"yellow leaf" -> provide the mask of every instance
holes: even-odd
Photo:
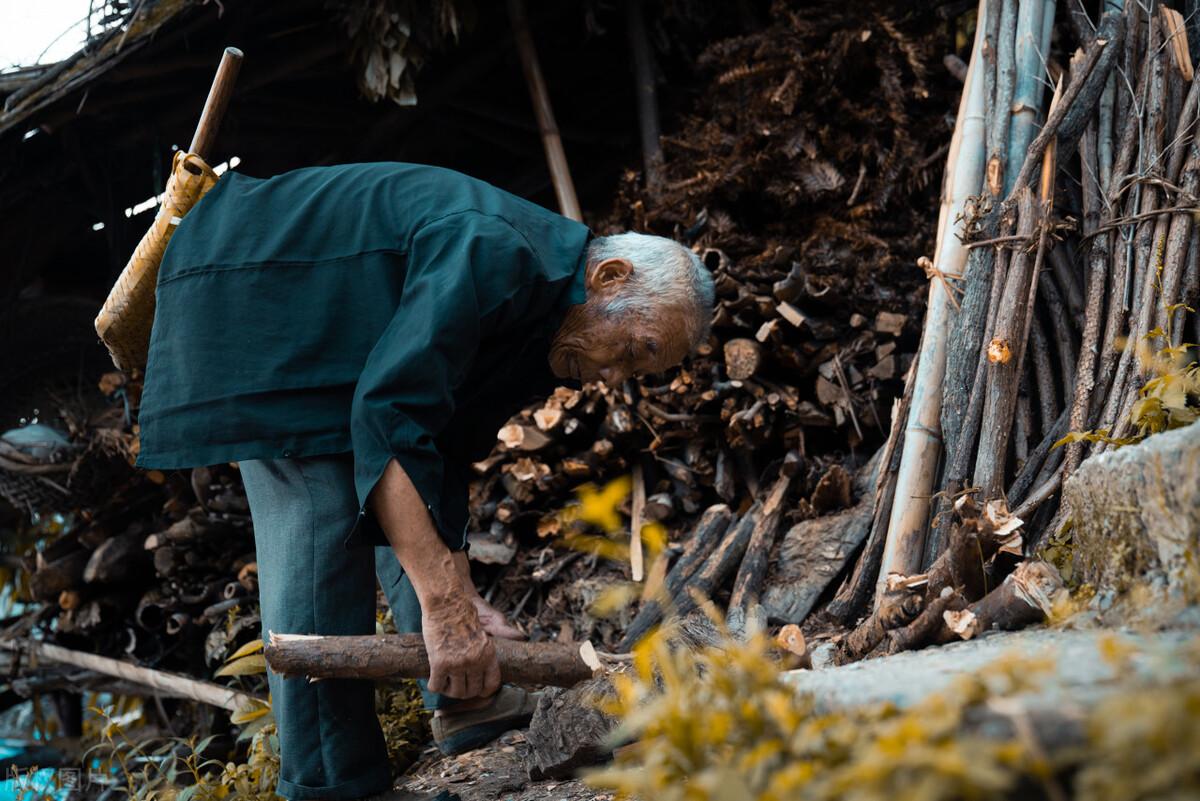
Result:
[[[253,654],[252,655],[229,661],[216,671],[215,676],[236,676],[261,674],[266,672],[266,662],[263,654]]]
[[[609,534],[622,528],[621,518],[618,509],[632,489],[632,480],[630,476],[623,476],[610,482],[602,489],[598,489],[592,484],[586,484],[576,489],[580,504],[579,519],[597,526]]]
[[[588,614],[597,618],[604,618],[612,616],[629,606],[639,595],[640,591],[638,585],[626,581],[604,589],[588,608]]]
[[[258,639],[245,644],[238,649],[226,659],[227,663],[239,658],[263,651],[264,644],[262,639]]]
[[[247,706],[231,714],[230,721],[234,724],[244,724],[260,718],[270,713],[271,709],[268,704],[255,700],[253,704]]]

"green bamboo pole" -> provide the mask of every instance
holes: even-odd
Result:
[[[1019,166],[1024,163],[1027,150],[1036,133],[1038,117],[1042,103],[1044,86],[1048,80],[1044,55],[1049,46],[1043,49],[1042,40],[1046,33],[1046,17],[1053,21],[1054,3],[1050,1],[1050,10],[1046,11],[1046,3],[1042,0],[1021,0],[1018,11],[1015,50],[1016,78],[1011,117],[1004,191],[1006,197],[1011,193]]]

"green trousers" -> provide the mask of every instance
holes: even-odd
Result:
[[[376,575],[390,605],[398,632],[420,632],[421,610],[414,591],[390,548],[346,547],[345,540],[359,512],[350,453],[310,458],[244,461],[239,463],[254,524],[263,637],[271,632],[334,635],[375,634]],[[281,750],[280,779],[275,792],[291,801],[310,799],[355,799],[386,791],[392,784],[384,740],[375,711],[373,682],[365,680],[324,680],[312,683],[303,678],[284,679],[269,671],[268,680]],[[426,692],[422,684],[427,707],[434,709],[451,704],[454,700]]]

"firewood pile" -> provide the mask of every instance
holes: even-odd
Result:
[[[1198,100],[1183,17],[1165,6],[1149,14],[1137,3],[1095,19],[1048,4],[1034,16],[1024,4],[991,2],[981,6],[975,49],[948,167],[942,220],[961,219],[966,241],[942,236],[932,265],[930,303],[907,422],[894,431],[893,454],[877,489],[874,525],[855,572],[825,611],[832,620],[845,625],[876,604],[863,626],[881,625],[893,644],[940,642],[946,626],[963,638],[988,628],[1027,622],[1026,600],[1048,612],[1061,576],[1042,556],[1068,556],[1070,510],[1058,503],[1061,484],[1087,455],[1195,420],[1200,378],[1184,344],[1198,293],[1197,238],[1193,225],[1200,147],[1194,135]],[[956,563],[968,533],[973,565],[983,563],[986,582],[938,582],[939,570]],[[1062,53],[1043,67],[1038,53]],[[1051,52],[1051,22],[1062,46]],[[873,649],[883,635],[877,630],[866,639]],[[865,649],[846,641],[852,657]],[[944,443],[930,437],[939,427]]]
[[[614,553],[586,534],[601,530],[563,522],[584,481],[600,486],[632,474],[635,486],[622,506],[624,526],[609,539],[620,548],[630,544],[629,517],[663,525],[681,556],[668,574],[647,561],[648,599],[663,580],[677,611],[692,604],[687,586],[722,600],[733,590],[736,609],[752,607],[771,563],[772,543],[787,525],[854,506],[851,477],[888,436],[892,411],[918,343],[926,280],[916,260],[931,249],[938,180],[950,133],[945,114],[962,86],[940,64],[947,44],[927,18],[902,20],[883,4],[875,14],[823,8],[797,11],[780,5],[766,29],[712,45],[698,59],[705,87],[691,111],[663,139],[664,157],[658,186],[643,188],[639,174],[626,175],[609,218],[592,224],[598,232],[634,229],[672,236],[691,245],[715,274],[718,300],[712,338],[679,369],[612,387],[591,383],[578,392],[565,389],[517,414],[502,431],[492,455],[477,464],[471,504],[473,558],[509,566],[488,571],[491,599],[537,636],[590,636],[609,647],[626,646],[658,618],[657,603],[647,600],[635,622],[630,610],[599,623],[583,613],[613,581],[631,573],[577,549]]]
[[[35,526],[25,536],[42,544],[22,560],[30,600],[37,603],[35,614],[17,622],[17,630],[52,625],[57,642],[83,652],[131,659],[147,666],[204,676],[243,641],[257,638],[257,573],[248,506],[237,470],[226,464],[168,476],[157,471],[141,472],[131,467],[137,448],[136,428],[125,415],[126,399],[135,409],[140,386],[115,372],[101,380],[101,391],[111,398],[108,407],[76,421],[75,441],[58,461],[39,453],[43,470],[30,457],[25,465],[35,477],[52,475],[61,491],[47,496],[44,485],[35,521],[63,520],[64,532],[56,536]],[[96,476],[104,476],[103,495],[97,493]]]
[[[719,302],[712,341],[674,374],[559,394],[514,418],[479,471],[472,507],[479,541],[517,551],[545,542],[579,546],[560,513],[576,483],[633,473],[624,539],[645,520],[666,524],[676,545],[638,588],[636,611],[582,633],[624,651],[665,615],[694,610],[696,592],[712,599],[738,625],[754,614],[832,643],[837,662],[1043,621],[1060,589],[1069,510],[1058,503],[1061,484],[1087,455],[1196,419],[1200,379],[1186,355],[1200,276],[1194,221],[1198,173],[1197,101],[1184,19],[1167,7],[1148,13],[1136,3],[1094,18],[1081,10],[995,0],[979,7],[970,67],[959,71],[961,99],[952,139],[942,148],[936,120],[920,113],[931,93],[933,41],[906,38],[901,26],[878,14],[866,27],[845,25],[827,10],[779,13],[767,32],[714,45],[700,59],[715,77],[683,129],[664,138],[664,176],[658,188],[641,191],[631,175],[610,224],[671,233],[694,246],[716,274]],[[573,566],[578,596],[594,601],[598,588],[639,570],[596,572],[544,546],[519,565]],[[502,606],[525,613],[532,593],[556,613],[580,599],[523,584],[519,568],[500,579]],[[924,203],[928,166],[946,169],[936,236],[929,237],[935,202]],[[916,286],[930,297],[920,342],[915,342]],[[875,81],[852,80],[855,70],[874,70]],[[863,464],[882,438],[878,461]],[[836,74],[838,92],[820,88]]]
[[[1165,7],[1149,15],[1137,2],[1095,19],[1053,3],[981,2],[981,13],[900,11],[892,4],[773,8],[766,27],[710,45],[699,57],[695,105],[666,130],[660,174],[648,187],[635,172],[625,176],[607,218],[589,221],[598,232],[632,229],[669,235],[693,247],[715,274],[718,300],[712,338],[675,371],[611,386],[562,389],[517,413],[500,431],[492,453],[472,466],[470,543],[481,592],[536,641],[592,641],[602,652],[623,653],[655,625],[711,599],[733,624],[788,624],[782,639],[792,651],[827,640],[837,662],[944,642],[1043,620],[1062,581],[1048,550],[1068,534],[1058,489],[1085,456],[1194,418],[1200,382],[1182,362],[1200,282],[1200,248],[1194,228],[1200,145],[1193,133],[1200,111],[1183,21]],[[12,498],[46,497],[45,477],[62,484],[69,527],[25,560],[30,598],[40,603],[21,625],[52,629],[61,644],[200,676],[258,633],[256,570],[249,512],[236,468],[227,464],[171,475],[134,473],[136,386],[115,375],[102,382],[111,417],[79,424],[70,456],[9,484]],[[969,68],[945,69],[943,55],[971,51]],[[977,27],[975,46],[953,39]]]

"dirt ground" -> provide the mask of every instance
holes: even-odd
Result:
[[[431,747],[419,763],[397,783],[397,788],[411,794],[414,800],[439,798],[439,793],[454,794],[440,797],[446,801],[456,797],[464,801],[615,801],[612,792],[598,792],[579,780],[550,780],[531,782],[524,762],[529,748],[522,731],[511,731],[486,747],[453,757],[445,757]]]

